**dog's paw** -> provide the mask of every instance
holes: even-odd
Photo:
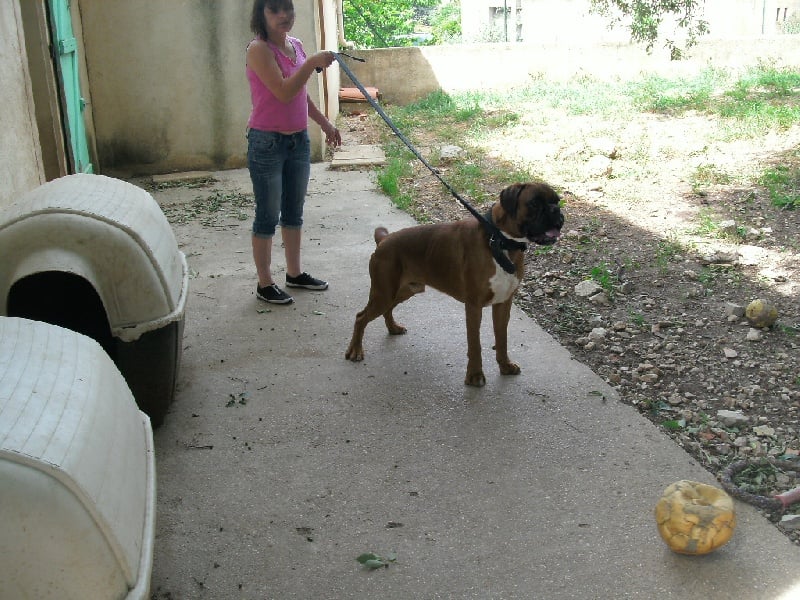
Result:
[[[398,323],[391,324],[387,324],[387,328],[390,335],[401,335],[407,333],[407,328],[402,325]]]
[[[508,362],[503,364],[499,364],[501,374],[506,375],[516,375],[521,373],[520,367],[516,364],[512,362]]]
[[[346,359],[354,362],[358,362],[363,361],[364,357],[364,353],[363,348],[359,347],[357,348],[351,345],[348,349],[345,356]]]
[[[467,373],[465,380],[465,384],[471,386],[477,387],[481,387],[485,385],[486,381],[485,375],[482,371],[478,371],[473,373]]]

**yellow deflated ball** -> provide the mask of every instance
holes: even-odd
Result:
[[[729,495],[721,489],[705,484],[687,480],[681,480],[668,486],[655,507],[655,517],[659,533],[671,550],[680,554],[697,555],[707,554],[727,543],[733,535],[736,523],[733,501]]]
[[[755,327],[763,328],[770,327],[776,322],[778,315],[777,308],[767,301],[760,299],[756,299],[749,303],[745,311],[745,315],[749,323]]]

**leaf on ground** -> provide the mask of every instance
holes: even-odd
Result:
[[[396,553],[391,553],[385,558],[374,553],[365,553],[358,556],[356,560],[366,568],[371,569],[377,569],[383,567],[388,567],[389,563],[396,561]]]
[[[385,564],[382,560],[378,560],[373,559],[363,562],[364,566],[371,569],[375,569],[380,568],[386,566],[386,562]]]
[[[380,558],[379,556],[373,553],[364,553],[357,557],[357,559],[356,559],[359,563],[364,564],[368,561],[371,560],[376,560]]]

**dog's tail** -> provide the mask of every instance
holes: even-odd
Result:
[[[374,237],[376,245],[380,244],[383,239],[389,235],[389,231],[384,227],[377,227],[374,232]]]

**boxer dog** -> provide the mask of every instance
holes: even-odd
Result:
[[[513,296],[523,278],[525,241],[548,246],[558,240],[564,220],[560,207],[560,198],[554,189],[544,182],[516,183],[502,190],[497,200],[486,214],[486,219],[496,226],[491,236],[484,224],[476,218],[468,218],[460,221],[416,226],[390,233],[383,227],[376,228],[374,235],[377,246],[369,262],[371,285],[368,303],[356,316],[352,338],[345,357],[353,362],[364,360],[363,335],[368,323],[383,314],[389,334],[406,334],[406,328],[395,321],[392,312],[396,306],[416,294],[424,292],[426,284],[465,304],[467,337],[467,367],[465,385],[483,386],[486,381],[482,366],[480,328],[483,307],[491,305],[492,311],[496,358],[501,374],[519,374],[521,369],[507,355],[507,332]]]

